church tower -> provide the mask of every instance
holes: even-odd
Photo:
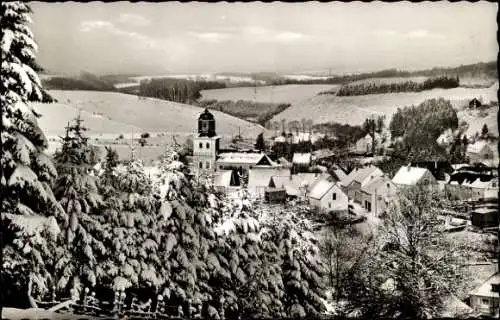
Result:
[[[217,155],[219,151],[219,145],[220,137],[216,133],[216,125],[214,116],[207,109],[202,113],[201,113],[198,119],[198,133],[193,139],[193,165],[196,170],[205,170],[214,171],[216,170],[215,165]]]

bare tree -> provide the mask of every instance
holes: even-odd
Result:
[[[395,204],[390,207],[387,219],[378,233],[373,245],[364,252],[365,256],[357,265],[349,280],[349,292],[351,305],[374,317],[392,317],[397,316],[414,319],[419,319],[440,316],[444,301],[460,287],[463,274],[461,267],[462,263],[456,253],[459,249],[445,237],[438,214],[441,200],[429,189],[421,188],[413,188],[401,192]]]

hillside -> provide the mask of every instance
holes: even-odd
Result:
[[[201,91],[202,99],[215,99],[220,101],[229,100],[234,101],[243,100],[270,103],[289,103],[293,104],[313,96],[320,92],[328,90],[337,86],[333,85],[298,85],[293,85],[268,86],[246,87],[241,87],[220,89],[206,90]]]
[[[471,88],[437,89],[421,92],[395,93],[389,94],[377,94],[361,96],[340,97],[332,95],[317,95],[313,96],[308,99],[292,104],[292,106],[273,118],[272,121],[279,121],[284,118],[288,121],[297,120],[304,118],[313,118],[315,123],[334,122],[344,123],[352,125],[361,125],[366,118],[371,115],[386,115],[388,121],[397,108],[412,105],[416,105],[427,99],[442,97],[450,100],[455,108],[459,108],[467,104],[470,99],[482,97],[484,102],[497,101],[497,93],[498,83],[489,88]],[[470,123],[470,132],[476,132],[476,127],[481,126],[485,123],[490,127],[490,131],[498,134],[498,125],[496,119],[497,110],[490,109],[485,118],[470,115],[466,112],[459,112],[459,116]]]
[[[161,132],[181,134],[192,134],[196,128],[196,121],[198,114],[204,110],[198,107],[150,98],[139,99],[138,97],[121,93],[88,91],[65,91],[53,90],[48,92],[59,101],[53,104],[35,104],[37,110],[42,114],[42,118],[39,120],[41,127],[47,135],[59,135],[64,133],[64,127],[68,121],[76,116],[79,109],[86,125],[91,130],[91,134],[100,136],[146,132]],[[212,111],[217,120],[217,130],[220,135],[228,137],[238,133],[239,127],[243,136],[255,137],[259,133],[266,130],[259,126],[217,111]]]

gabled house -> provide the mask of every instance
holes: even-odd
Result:
[[[325,179],[327,174],[309,173],[299,173],[297,174],[293,174],[289,176],[273,176],[270,181],[269,188],[274,189],[278,189],[282,188],[286,191],[287,197],[291,198],[295,198],[301,200],[306,200],[308,192],[310,191],[312,185],[317,181],[321,179]]]
[[[467,146],[467,152],[466,152],[470,162],[473,163],[479,162],[483,162],[489,163],[493,161],[495,155],[492,149],[487,142],[488,141],[480,140],[474,143]]]
[[[242,171],[247,171],[255,167],[259,166],[274,167],[279,166],[271,160],[266,154],[262,153],[255,153],[233,152],[228,153],[222,153],[216,161],[216,170],[231,170],[236,169]]]
[[[249,194],[254,197],[261,198],[265,195],[266,188],[268,188],[270,183],[271,177],[276,176],[290,176],[291,172],[289,168],[274,167],[263,166],[259,167],[255,167],[249,170],[248,184],[247,187]]]
[[[219,192],[226,193],[233,189],[237,189],[240,185],[240,178],[236,171],[237,170],[221,170],[223,171],[218,171],[214,173],[214,186]]]
[[[379,149],[381,147],[382,141],[382,137],[379,133],[375,133],[374,138],[374,140],[371,134],[367,134],[356,142],[355,149],[357,153],[371,153],[372,151],[372,145],[374,141],[375,143],[375,151]]]
[[[483,315],[498,318],[499,314],[500,296],[499,294],[500,290],[500,273],[498,272],[493,275],[480,286],[470,292],[470,304],[473,309]]]
[[[436,179],[432,174],[427,168],[423,168],[407,166],[402,166],[398,171],[392,180],[392,182],[398,186],[403,188],[407,187],[424,186],[434,190],[438,189],[438,183]]]
[[[369,166],[359,169],[355,169],[348,174],[344,179],[339,182],[344,192],[348,195],[349,199],[352,199],[356,202],[362,204],[361,188],[365,186],[370,180],[376,177],[383,176],[384,172],[375,166]]]
[[[361,204],[365,209],[376,217],[378,217],[382,214],[386,212],[390,204],[394,199],[396,195],[397,191],[397,187],[390,179],[383,176],[378,176],[368,181],[365,186],[361,187]]]
[[[335,211],[348,211],[348,198],[337,183],[324,179],[322,179],[314,183],[308,195],[309,202],[311,206],[319,210],[324,212]]]

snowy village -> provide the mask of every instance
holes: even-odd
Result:
[[[385,319],[498,318],[500,307],[500,223],[498,211],[498,68],[495,59],[494,42],[482,42],[484,55],[447,64],[437,59],[422,67],[415,62],[395,63],[407,52],[392,56],[393,69],[377,63],[360,71],[332,71],[335,62],[313,64],[316,54],[299,48],[310,44],[307,31],[319,37],[333,16],[351,27],[356,48],[348,40],[343,46],[352,53],[363,41],[375,51],[385,40],[409,49],[418,41],[423,49],[443,40],[419,29],[405,33],[395,25],[414,16],[404,6],[428,16],[437,29],[441,22],[466,15],[476,22],[474,32],[496,35],[493,11],[499,5],[480,1],[460,7],[426,5],[368,3],[351,12],[343,3],[320,4],[315,8],[297,4],[298,12],[284,4],[246,4],[246,16],[227,3],[193,5],[174,3],[58,4],[13,1],[1,3],[2,53],[1,199],[0,314],[2,319]],[[229,39],[252,48],[283,50],[283,61],[273,57],[273,69],[252,49],[224,55],[229,62],[217,59]],[[179,38],[169,38],[175,49],[154,38],[158,30],[175,29]],[[280,12],[293,16],[295,31],[277,31],[269,25],[287,26]],[[80,33],[81,43],[71,43],[66,51],[49,49]],[[443,45],[443,51],[470,46],[466,39]],[[252,72],[243,72],[239,61],[251,62],[254,53],[256,63]],[[186,25],[175,17],[197,18],[201,25]],[[373,10],[371,24],[362,21],[363,10]],[[392,25],[390,30],[372,33],[372,26]],[[262,25],[253,28],[238,24],[246,19]],[[101,50],[98,59],[83,47]],[[280,63],[303,67],[278,68]],[[370,31],[372,42],[360,34]],[[147,56],[134,66],[133,58]],[[196,29],[204,23],[209,32]],[[161,71],[149,71],[147,63]],[[161,59],[154,60],[160,47]]]

